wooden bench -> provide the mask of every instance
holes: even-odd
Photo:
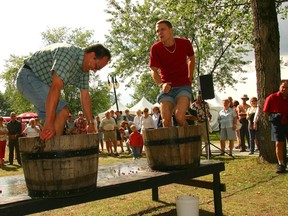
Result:
[[[22,193],[0,199],[0,215],[24,215],[65,207],[92,201],[98,200],[131,193],[148,189],[152,189],[152,199],[155,201],[159,201],[158,187],[174,183],[209,189],[213,190],[215,215],[223,215],[222,210],[222,204],[221,191],[225,191],[225,184],[221,184],[220,177],[220,172],[225,170],[224,162],[208,161],[201,161],[200,167],[191,169],[179,170],[164,172],[152,171],[147,166],[146,158],[129,162],[104,165],[99,165],[98,174],[97,188],[93,191],[82,196],[65,198],[33,199],[27,195],[27,191],[22,191]],[[199,177],[204,176],[213,174],[213,181],[211,182],[193,179]],[[21,175],[17,181],[17,184],[25,184],[24,176]],[[0,188],[3,183],[4,178],[13,178],[11,177],[2,177],[0,180]]]

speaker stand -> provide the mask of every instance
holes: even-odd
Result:
[[[210,142],[210,139],[208,126],[208,122],[205,104],[206,104],[205,100],[202,100],[204,111],[205,127],[206,129],[207,143],[206,142],[203,148],[202,146],[202,152],[205,147],[206,153],[206,157],[209,161],[210,160],[212,156],[211,151],[211,146],[212,146],[217,149],[220,150],[221,153],[218,155],[213,155],[215,156],[219,156],[225,154],[226,154],[234,159],[235,159],[235,157],[227,152],[222,150],[222,149],[217,146],[214,144]]]

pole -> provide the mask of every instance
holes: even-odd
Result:
[[[119,109],[117,97],[115,86],[116,81],[115,80],[113,76],[111,76],[112,82],[114,93],[115,100],[117,111],[119,111]]]

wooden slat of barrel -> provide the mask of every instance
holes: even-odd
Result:
[[[36,152],[33,148],[38,142],[39,138],[20,138],[20,151],[22,155],[22,162],[26,183],[30,196],[35,197],[59,197],[74,196],[96,188],[97,175],[98,169],[98,152],[99,154],[98,138],[98,134],[87,134],[83,135],[71,135],[54,137],[49,141],[45,143],[45,148],[40,152]]]

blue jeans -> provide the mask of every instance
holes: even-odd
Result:
[[[250,152],[253,153],[254,153],[255,149],[255,139],[259,140],[258,141],[258,143],[260,138],[259,133],[260,135],[259,131],[257,131],[253,129],[249,129],[250,146]]]
[[[132,150],[132,154],[134,158],[139,158],[140,156],[140,147],[138,146],[134,146],[132,147],[131,145],[130,147]]]
[[[240,130],[241,145],[241,149],[246,149],[245,142],[245,137],[246,137],[248,145],[248,149],[250,147],[249,144],[250,146],[249,133],[248,124],[248,120],[245,118],[243,118],[239,120],[242,125],[241,129]]]
[[[50,88],[50,86],[41,81],[32,71],[26,68],[21,68],[18,73],[16,84],[19,91],[25,98],[33,104],[39,117],[41,120],[45,121],[46,115],[46,101]],[[56,114],[58,114],[67,104],[65,101],[59,100],[58,105],[56,109]],[[46,72],[49,73],[49,71]]]

